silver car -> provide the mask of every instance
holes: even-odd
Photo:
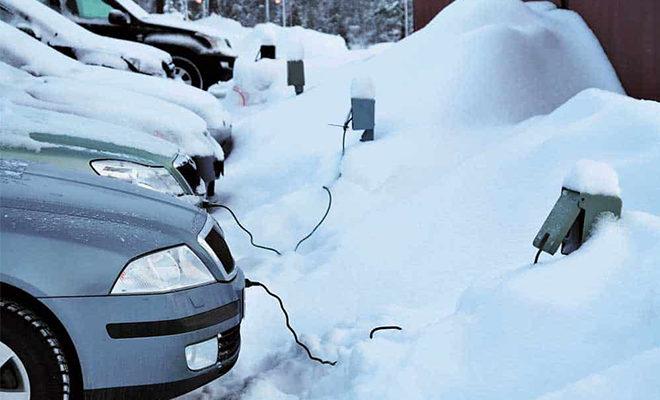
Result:
[[[0,399],[151,399],[170,398],[192,390],[226,373],[237,361],[240,348],[240,325],[244,312],[244,276],[236,266],[220,228],[208,214],[171,197],[108,178],[75,173],[25,161],[0,159]]]

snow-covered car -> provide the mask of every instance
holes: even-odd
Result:
[[[0,226],[0,357],[2,363],[0,398],[44,400],[83,399],[166,399],[188,392],[228,372],[237,361],[240,350],[240,326],[244,311],[243,293],[245,281],[215,220],[204,211],[168,196],[119,181],[18,160],[0,160],[0,207],[2,218]]]
[[[6,100],[0,103],[0,150],[3,158],[17,158],[52,164],[59,167],[119,179],[142,187],[176,196],[189,196],[193,200],[195,195],[205,196],[205,186],[201,185],[195,162],[176,146],[166,141],[129,128],[68,114],[16,105]]]
[[[7,24],[0,22],[0,61],[38,76],[49,76],[73,79],[97,87],[100,93],[120,89],[157,98],[190,110],[204,120],[210,133],[228,154],[232,147],[232,127],[230,115],[215,97],[209,93],[176,81],[102,67],[85,65],[56,51]]]
[[[175,77],[190,85],[203,89],[208,88],[219,81],[226,81],[232,78],[234,65],[237,55],[227,38],[217,30],[162,14],[149,14],[132,0],[40,0],[89,30],[102,35],[149,44],[164,50],[172,55],[175,67]]]
[[[195,114],[174,104],[152,97],[120,89],[64,78],[50,77],[44,78],[34,77],[22,71],[0,62],[0,98],[5,98],[14,104],[76,115],[132,128],[170,142],[177,146],[195,161],[199,175],[206,185],[207,195],[213,196],[215,192],[215,180],[224,172],[224,154],[219,144],[209,135],[203,120]],[[122,132],[117,132],[118,140],[122,137]]]
[[[173,77],[174,69],[171,56],[166,52],[151,46],[123,40],[105,37],[94,33],[82,27],[36,0],[0,0],[0,19],[12,25],[57,50],[86,64],[103,66],[128,71],[163,77]]]

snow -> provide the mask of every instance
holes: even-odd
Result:
[[[304,48],[301,42],[299,41],[292,43],[292,44],[289,51],[288,52],[288,60],[293,61],[305,60],[304,59]]]
[[[151,153],[173,158],[179,152],[178,147],[169,142],[130,128],[74,115],[17,105],[7,100],[0,100],[2,104],[0,108],[0,145],[13,146],[21,146],[38,151],[42,147],[47,144],[30,138],[30,133],[41,133],[93,140],[143,150]]]
[[[229,39],[240,58],[254,59],[261,45],[277,45],[277,57],[286,59],[291,57],[291,53],[299,53],[299,47],[302,46],[306,58],[329,58],[346,56],[348,51],[345,41],[339,36],[322,33],[297,26],[284,28],[272,23],[257,25],[253,28],[244,27],[235,21],[218,15],[214,15],[195,22],[195,26],[202,26],[222,33]]]
[[[10,66],[0,62],[0,71],[8,70],[12,72],[0,76],[0,96],[9,99],[15,104],[76,115],[129,127],[171,142],[178,146],[190,156],[201,156],[214,155],[220,159],[225,159],[220,145],[208,135],[205,122],[195,114],[183,108],[156,98],[106,86],[64,78],[37,78],[29,76],[20,79],[16,79],[20,72]]]
[[[660,269],[660,186],[655,182],[660,174],[660,103],[626,97],[613,69],[592,33],[576,14],[547,4],[528,4],[515,0],[457,0],[423,30],[365,60],[343,64],[300,96],[282,97],[275,93],[259,106],[248,106],[234,127],[235,147],[219,194],[254,234],[256,242],[280,249],[282,258],[252,247],[227,213],[216,211],[240,267],[249,279],[262,281],[283,298],[294,326],[315,355],[339,362],[334,368],[311,362],[293,342],[275,302],[257,289],[248,289],[240,360],[230,374],[186,398],[297,399],[459,399],[614,398],[657,399],[657,349],[660,345]],[[602,218],[588,242],[570,256],[543,256],[535,266],[532,239],[558,197],[567,172],[581,160],[595,160],[616,170],[625,207],[621,220]],[[348,131],[345,157],[341,157],[342,130],[327,124],[342,122],[350,106],[351,79],[367,74],[378,88],[376,141],[361,144],[358,133]],[[314,227],[324,213],[328,199],[322,185],[330,187],[334,202],[325,223],[295,253],[292,248]],[[399,324],[404,330],[379,332],[372,341],[367,337],[374,326]]]
[[[128,60],[140,71],[147,74],[165,77],[165,72],[162,66],[163,62],[167,64],[172,62],[171,56],[164,51],[139,43],[100,36],[87,30],[45,5],[35,0],[3,0],[2,4],[18,15],[16,23],[28,24],[40,40],[54,46],[70,47],[75,53],[78,60],[86,64],[95,65],[101,65],[126,71],[130,70],[124,59]]]
[[[37,76],[49,76],[74,79],[102,87],[116,89],[123,89],[134,93],[156,97],[164,101],[186,108],[203,118],[212,134],[217,137],[224,139],[231,135],[232,123],[231,117],[214,96],[206,92],[178,82],[150,76],[105,68],[84,65],[31,38],[6,24],[0,22],[0,36],[7,39],[0,40],[0,61],[4,62]]]
[[[564,187],[580,192],[613,196],[620,197],[621,193],[619,185],[618,175],[608,164],[591,160],[579,160],[564,180]]]
[[[353,78],[351,85],[351,97],[358,99],[375,99],[375,88],[373,80],[369,77],[365,76]]]

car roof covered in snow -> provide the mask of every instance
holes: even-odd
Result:
[[[139,43],[101,36],[85,29],[47,6],[35,0],[0,0],[0,4],[28,22],[37,36],[52,45],[64,46],[72,48],[78,58],[84,62],[95,65],[104,65],[129,71],[128,61],[142,72],[164,76],[163,63],[169,64],[172,60],[169,54],[154,47]]]

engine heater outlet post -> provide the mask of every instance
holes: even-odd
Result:
[[[364,142],[374,140],[375,116],[375,99],[363,98],[351,98],[352,130],[364,130],[360,140]]]
[[[262,44],[259,51],[258,59],[276,59],[276,46],[273,44]]]
[[[617,196],[593,194],[573,190],[563,187],[559,198],[534,239],[533,244],[538,250],[554,255],[561,245],[563,255],[567,255],[578,249],[590,236],[596,223],[601,215],[610,214],[620,219],[622,208],[622,200]]]
[[[304,90],[305,81],[305,77],[304,64],[303,60],[289,60],[287,63],[287,82],[288,86],[294,86],[296,95],[302,94]]]

